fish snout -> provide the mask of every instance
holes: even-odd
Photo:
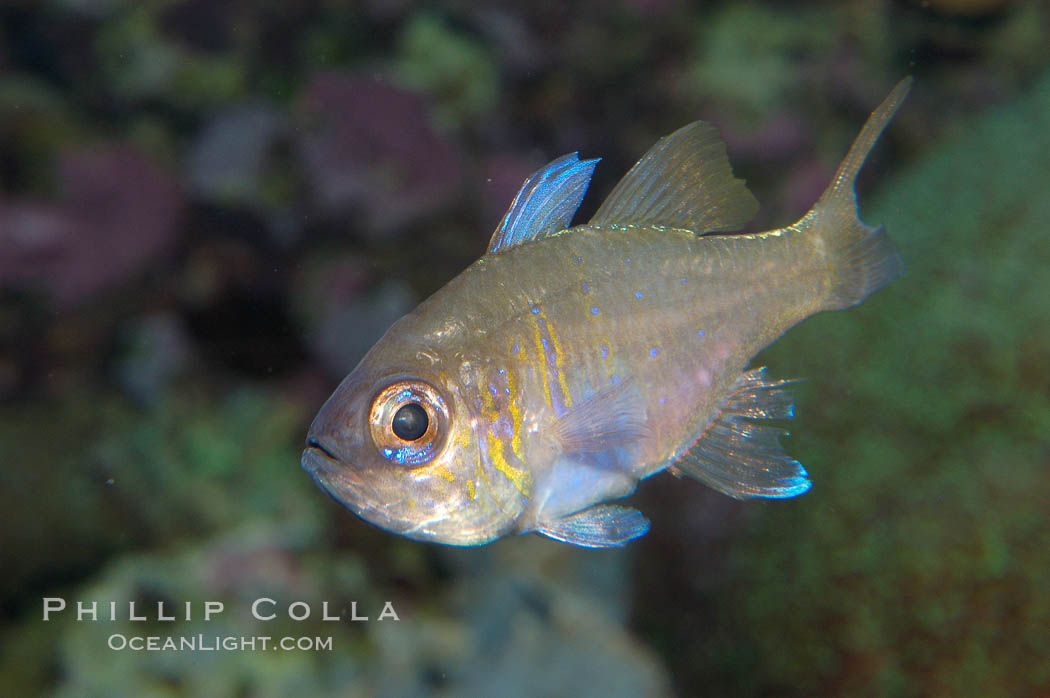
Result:
[[[367,496],[368,489],[361,473],[344,461],[333,455],[332,449],[322,441],[311,437],[307,441],[307,447],[303,451],[301,457],[301,466],[321,489],[345,506],[357,511],[355,504],[360,504],[360,499]]]
[[[307,448],[302,452],[301,459],[301,466],[316,479],[329,468],[327,461],[332,459],[331,453],[324,448],[320,443],[313,439],[307,439]]]
[[[322,486],[333,479],[353,479],[353,469],[346,467],[345,461],[338,456],[334,447],[320,438],[310,435],[307,439],[306,446],[301,457],[301,466]]]

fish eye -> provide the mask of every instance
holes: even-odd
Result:
[[[446,403],[436,388],[424,381],[413,379],[396,381],[382,389],[372,401],[369,423],[372,438],[381,455],[391,461],[412,467],[427,464],[442,451],[447,440],[449,420],[449,413]]]
[[[394,415],[392,421],[392,432],[404,441],[416,441],[424,435],[428,427],[429,419],[425,410],[420,404],[412,402],[400,407]]]

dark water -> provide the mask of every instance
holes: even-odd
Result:
[[[356,2],[250,3],[226,1],[15,0],[0,12],[0,693],[82,695],[1032,695],[1050,693],[1050,520],[1050,305],[1050,61],[1045,42],[1050,10],[1035,0],[732,3],[630,0],[565,4]],[[475,550],[417,544],[371,528],[326,498],[298,467],[305,427],[323,399],[390,322],[476,259],[520,183],[534,168],[567,151],[602,157],[581,220],[653,140],[698,117],[713,121],[727,138],[731,160],[764,205],[753,230],[791,223],[814,201],[869,111],[906,73],[917,78],[911,96],[877,148],[859,180],[862,217],[886,225],[904,256],[907,274],[859,308],[810,319],[757,359],[777,377],[802,377],[788,450],[805,463],[815,487],[798,500],[741,504],[665,474],[643,483],[633,501],[653,519],[653,532],[621,552],[583,551],[534,537],[512,538]],[[197,649],[162,649],[168,637]]]

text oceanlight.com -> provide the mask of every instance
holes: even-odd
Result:
[[[276,638],[269,636],[210,636],[203,634],[175,636],[141,636],[116,633],[109,636],[107,643],[109,648],[116,651],[246,651],[266,650],[281,651],[332,651],[333,647],[332,637],[287,636]]]

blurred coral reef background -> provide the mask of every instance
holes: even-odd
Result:
[[[603,695],[1050,695],[1050,245],[1050,6],[1040,0],[873,0],[760,2],[624,0],[565,3],[363,0],[248,3],[237,0],[12,0],[0,6],[0,693],[4,695]],[[653,533],[621,552],[582,551],[531,536],[474,549],[430,547],[377,531],[328,500],[298,467],[305,426],[326,396],[390,323],[477,258],[525,175],[566,151],[603,159],[580,215],[584,220],[636,158],[659,137],[699,117],[721,128],[735,166],[764,205],[752,230],[791,223],[815,200],[871,108],[907,73],[916,86],[860,178],[861,215],[887,226],[905,258],[907,274],[856,310],[810,319],[757,359],[779,377],[803,377],[789,450],[805,463],[815,487],[798,500],[741,504],[663,474],[641,484],[636,500],[653,521]],[[224,600],[228,611],[212,623],[41,622],[43,596],[144,603]],[[114,652],[105,645],[111,633],[333,636],[332,652]],[[259,596],[313,604],[311,620],[259,623],[246,610]],[[372,621],[322,623],[318,606],[326,599],[348,618],[352,600]],[[389,599],[401,621],[374,619]]]

